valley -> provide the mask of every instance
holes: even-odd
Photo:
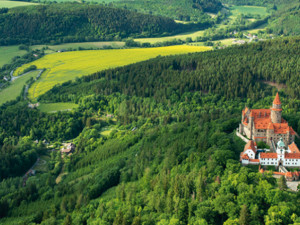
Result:
[[[80,225],[84,224],[123,225],[207,225],[211,224],[240,225],[278,224],[287,225],[300,223],[299,184],[292,179],[299,179],[300,113],[300,63],[299,2],[295,0],[238,0],[196,0],[76,1],[58,0],[20,2],[0,1],[0,224]],[[265,128],[265,120],[273,123]],[[278,154],[278,159],[275,166],[274,154]],[[285,172],[281,169],[284,159]]]

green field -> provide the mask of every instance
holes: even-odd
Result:
[[[16,57],[17,56],[21,56],[25,54],[27,52],[24,50],[19,50],[19,46],[1,46],[0,49],[0,67],[1,67],[5,64],[7,64],[11,62],[12,58]],[[0,2],[1,4],[1,0]]]
[[[30,72],[23,76],[13,81],[8,87],[3,89],[4,90],[0,90],[0,105],[8,101],[15,100],[21,93],[21,91],[23,87],[30,78],[35,78],[39,73],[39,71],[32,71],[34,72]]]
[[[87,49],[92,48],[96,49],[106,47],[104,46],[109,46],[113,48],[119,48],[124,47],[125,43],[124,42],[112,41],[110,42],[84,42],[74,43],[70,43],[55,45],[36,45],[31,47],[31,49],[41,49],[45,47],[47,47],[51,50],[50,51],[54,52],[64,49],[64,50],[73,49],[83,48]]]
[[[11,8],[20,6],[24,6],[33,5],[37,3],[33,3],[18,1],[10,1],[0,0],[0,8]]]
[[[199,30],[201,31],[188,32],[171,36],[156,38],[142,38],[134,39],[134,41],[142,43],[146,43],[147,42],[152,44],[160,42],[169,41],[171,41],[175,39],[186,40],[186,38],[190,37],[191,38],[195,41],[196,39],[196,37],[203,36],[205,30]]]
[[[155,48],[123,49],[101,50],[70,52],[59,53],[46,55],[46,56],[31,63],[24,65],[16,70],[14,75],[18,75],[22,73],[23,70],[31,65],[35,65],[39,68],[46,68],[46,71],[42,74],[41,78],[32,85],[28,93],[30,99],[35,99],[39,96],[45,93],[57,84],[65,82],[69,80],[73,80],[77,77],[88,75],[92,73],[106,69],[118,67],[150,59],[160,55],[162,56],[205,51],[210,50],[210,47],[201,47],[182,45],[174,46]]]
[[[235,17],[241,14],[247,15],[248,14],[257,14],[263,17],[268,15],[266,7],[252,6],[234,6],[230,7],[230,12],[231,12],[233,17]]]
[[[41,103],[38,107],[39,110],[43,112],[49,113],[53,113],[59,111],[69,111],[78,107],[78,105],[73,103]]]

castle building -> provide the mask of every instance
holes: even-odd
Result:
[[[281,137],[277,144],[276,152],[261,152],[257,150],[257,146],[253,140],[250,140],[246,145],[243,152],[240,155],[240,160],[243,165],[250,165],[248,164],[267,166],[273,166],[296,167],[300,167],[300,152],[297,146],[294,142],[291,144],[286,148],[286,146],[282,138]]]
[[[272,148],[274,148],[274,143],[278,142],[282,138],[286,146],[294,142],[296,132],[288,124],[282,117],[282,105],[280,99],[279,94],[277,93],[272,106],[270,109],[249,109],[247,106],[242,112],[242,118],[241,122],[239,126],[239,133],[246,136],[247,138],[256,142],[262,141],[268,144]]]

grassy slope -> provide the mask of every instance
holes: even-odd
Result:
[[[152,44],[154,43],[168,41],[172,41],[174,39],[187,40],[185,39],[189,37],[192,38],[194,40],[196,40],[196,37],[201,36],[204,34],[205,30],[201,30],[199,31],[189,32],[175,35],[171,36],[156,38],[143,38],[135,39],[135,41],[143,43],[148,42]]]
[[[73,103],[43,103],[39,105],[38,110],[39,108],[42,112],[53,113],[59,111],[68,111],[78,107],[78,105]]]
[[[252,14],[259,14],[261,16],[266,16],[268,15],[266,7],[252,6],[233,6],[231,7],[230,8],[231,12],[233,16],[236,16],[240,14],[245,14],[243,15]]]
[[[189,32],[175,35],[171,36],[156,38],[143,38],[135,39],[135,41],[143,43],[148,42],[152,44],[160,42],[169,41],[173,40],[174,39],[186,40],[186,38],[192,38],[193,41],[195,41],[197,36],[198,37],[203,36],[205,31],[206,30],[201,30],[199,31]],[[251,6],[234,6],[230,7],[230,9],[231,14],[232,13],[229,17],[230,21],[232,21],[236,19],[238,15],[243,14],[258,14],[262,17],[269,15],[267,12],[267,8],[265,7]],[[226,25],[225,25],[220,24],[216,27],[217,29],[226,28]],[[258,32],[257,28],[255,31]]]
[[[208,47],[180,46],[172,46],[168,47],[139,49],[125,49],[103,50],[89,51],[69,52],[46,55],[46,56],[29,64],[27,64],[17,69],[15,75],[20,73],[30,65],[35,65],[39,68],[45,68],[47,69],[43,74],[39,80],[32,85],[29,91],[29,97],[32,99],[36,98],[51,89],[56,84],[65,82],[69,80],[74,80],[75,78],[90,74],[102,70],[122,66],[156,57],[159,55],[165,56],[166,55],[182,54],[184,53],[205,51],[211,49]]]
[[[102,48],[106,46],[110,46],[113,48],[119,48],[124,46],[126,44],[123,42],[117,42],[111,41],[113,42],[90,42],[74,43],[70,43],[55,45],[38,45],[32,46],[32,49],[40,49],[44,47],[48,47],[50,49],[54,51],[57,51],[63,49],[77,49],[81,47],[82,48]]]
[[[18,1],[10,1],[0,0],[0,8],[11,8],[21,6],[25,6],[37,4],[35,3],[24,2]]]
[[[7,64],[11,62],[12,58],[14,58],[14,57],[23,55],[27,52],[24,50],[19,50],[18,46],[1,46],[0,49],[0,67],[1,67],[5,64]],[[0,1],[0,9],[1,7],[1,2],[3,1]]]
[[[28,81],[32,76],[33,78],[36,77],[38,75],[39,71],[33,71],[13,81],[10,86],[0,91],[0,105],[8,101],[15,100],[21,93],[21,91],[27,80]]]

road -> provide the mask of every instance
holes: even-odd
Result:
[[[13,69],[10,73],[11,78],[11,82],[19,78],[20,77],[24,76],[25,75],[34,71],[39,71],[41,72],[37,75],[36,79],[37,79],[42,75],[40,74],[44,71],[41,69],[37,69],[39,70],[32,70],[26,73],[22,74],[18,76],[13,76],[14,71]]]

